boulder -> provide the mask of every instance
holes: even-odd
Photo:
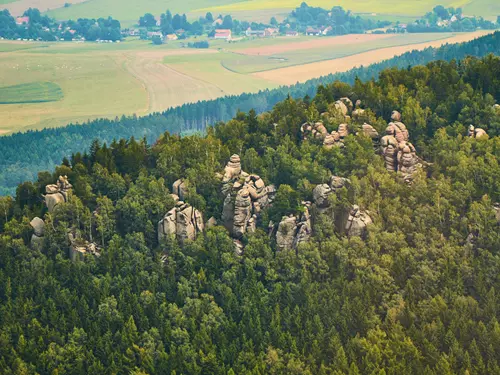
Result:
[[[244,189],[239,190],[236,196],[234,204],[234,211],[232,233],[236,238],[241,238],[247,231],[248,222],[252,217],[252,203],[250,195],[248,189],[242,188]]]
[[[205,225],[206,228],[210,228],[214,227],[218,225],[217,220],[212,216],[207,222]]]
[[[409,133],[405,125],[401,122],[392,122],[388,125],[393,129],[394,133],[394,136],[398,142],[398,143],[408,141],[409,139]]]
[[[43,250],[44,238],[43,236],[37,236],[36,234],[32,234],[31,240],[30,241],[30,245],[31,249],[41,251]]]
[[[320,214],[324,212],[330,207],[329,196],[333,191],[331,187],[327,184],[320,184],[315,187],[313,191],[313,198],[315,205]]]
[[[327,134],[327,135],[324,140],[323,145],[325,148],[330,149],[333,147],[341,147],[344,145],[340,140],[340,136],[338,132],[334,131],[330,134]]]
[[[470,137],[479,139],[480,138],[488,138],[488,135],[485,130],[484,130],[480,128],[476,128],[472,125],[470,125],[469,128],[468,136]]]
[[[499,225],[500,225],[500,203],[496,203],[493,208],[494,208],[496,219]]]
[[[353,237],[355,236],[360,237],[364,237],[366,233],[367,227],[369,225],[373,222],[371,218],[367,212],[362,212],[357,205],[354,205],[349,215],[347,222],[345,226],[345,234],[349,237]]]
[[[361,130],[363,134],[369,137],[373,140],[374,140],[378,139],[379,135],[376,129],[372,126],[366,123],[365,122],[362,126],[362,130]]]
[[[348,113],[348,108],[345,103],[340,100],[339,100],[335,102],[335,106],[338,111],[344,116],[346,116]]]
[[[37,217],[33,218],[30,223],[34,230],[34,234],[39,237],[42,237],[44,234],[45,223],[44,222],[41,218]]]
[[[90,242],[82,238],[80,232],[77,230],[70,230],[68,233],[68,238],[70,243],[69,252],[69,256],[72,262],[83,261],[86,257],[90,255],[99,257],[101,249],[99,247],[96,243]]]
[[[397,171],[398,142],[394,136],[395,130],[392,126],[388,126],[386,130],[386,135],[382,137],[380,141],[381,147],[381,153],[384,159],[385,164],[387,171]]]
[[[158,240],[160,243],[163,239],[168,238],[176,239],[182,242],[189,240],[195,240],[199,233],[203,232],[204,228],[203,218],[201,212],[188,204],[181,201],[179,201],[174,208],[170,210],[158,224]]]
[[[278,251],[294,250],[302,243],[307,242],[310,240],[312,233],[311,217],[309,211],[311,204],[310,202],[302,202],[304,210],[299,219],[295,215],[284,216],[278,226],[278,229],[276,233],[276,242]]]
[[[341,140],[348,136],[349,133],[348,126],[347,124],[340,124],[338,128],[338,133],[340,137]]]
[[[405,179],[410,179],[417,170],[417,165],[419,164],[419,160],[416,154],[416,150],[412,144],[408,142],[403,142],[405,143],[400,143],[399,148],[397,160],[398,162],[398,171],[402,173]]]
[[[391,120],[395,122],[400,122],[402,118],[402,117],[401,113],[395,110],[394,110],[391,115]]]
[[[67,202],[69,197],[68,194],[72,187],[68,180],[67,176],[59,176],[57,184],[50,184],[45,187],[46,195],[42,197],[44,197],[46,206],[47,206],[49,212],[53,212],[56,206],[60,203]]]
[[[223,181],[226,182],[233,179],[238,177],[240,175],[241,171],[241,163],[239,155],[235,154],[233,154],[230,158],[230,159],[225,168],[224,173]]]
[[[349,99],[351,98],[346,97],[342,97],[341,99],[340,97],[340,101],[345,104],[349,111],[352,111],[353,107],[354,107],[353,102]]]
[[[55,209],[58,204],[66,202],[66,200],[65,196],[61,193],[54,193],[52,194],[46,194],[45,197],[45,203],[48,209],[49,213],[52,213]]]

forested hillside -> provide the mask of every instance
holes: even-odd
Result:
[[[491,53],[500,54],[500,32],[467,43],[455,45],[446,45],[438,49],[429,48],[423,51],[414,51],[378,64],[359,68],[347,72],[319,78],[306,83],[274,90],[269,90],[255,94],[246,94],[186,105],[141,118],[133,117],[124,117],[113,120],[98,120],[82,125],[72,124],[64,128],[31,131],[0,138],[0,194],[13,194],[17,184],[26,180],[35,180],[39,170],[52,169],[71,153],[87,149],[94,138],[110,143],[113,139],[135,137],[139,140],[145,136],[149,142],[154,142],[158,136],[167,130],[173,133],[204,131],[207,125],[221,120],[226,121],[235,115],[238,109],[245,111],[254,109],[259,113],[269,110],[277,103],[283,100],[289,95],[295,98],[315,95],[318,84],[326,84],[338,80],[352,84],[357,76],[364,81],[376,78],[383,69],[394,66],[401,68],[423,64],[438,59],[449,61],[453,59],[462,59],[468,55],[481,57]]]
[[[296,374],[500,374],[499,276],[500,258],[500,106],[500,58],[491,56],[448,62],[440,61],[410,68],[384,70],[377,81],[336,82],[318,87],[316,95],[282,100],[266,113],[238,112],[234,118],[207,129],[206,135],[181,136],[164,133],[155,143],[134,139],[105,143],[94,141],[88,152],[75,153],[52,173],[41,172],[36,182],[19,184],[15,198],[5,197],[0,200],[0,374]]]

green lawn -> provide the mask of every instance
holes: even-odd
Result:
[[[57,101],[62,99],[64,95],[60,86],[52,82],[35,82],[11,86],[0,87],[0,104],[32,103],[40,103]]]

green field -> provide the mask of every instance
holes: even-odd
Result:
[[[0,87],[0,104],[34,103],[38,103],[51,102],[61,100],[64,96],[60,86],[52,82],[33,82],[35,83],[30,83],[11,86]]]
[[[394,35],[389,38],[367,43],[337,46],[328,48],[319,48],[293,51],[266,56],[252,56],[237,54],[231,54],[220,61],[225,68],[235,72],[246,74],[304,64],[320,61],[336,59],[365,52],[372,50],[397,46],[422,43],[443,39],[451,37],[454,34],[448,33],[440,33],[438,34],[424,34]]]

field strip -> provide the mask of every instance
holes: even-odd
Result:
[[[352,34],[340,36],[323,38],[316,38],[315,40],[299,41],[293,42],[293,38],[287,38],[291,41],[290,43],[247,48],[234,50],[233,52],[246,55],[263,56],[270,56],[292,51],[315,49],[357,44],[366,43],[394,37],[397,34]]]
[[[14,16],[19,16],[23,14],[23,12],[30,8],[36,8],[40,10],[40,12],[44,12],[49,10],[53,10],[57,8],[62,8],[67,3],[72,4],[76,4],[88,1],[89,0],[19,0],[13,2],[2,5],[0,9],[8,9],[10,13]]]
[[[148,99],[148,107],[145,112],[151,113],[164,110],[168,108],[212,97],[220,97],[223,90],[215,85],[191,76],[175,69],[163,63],[163,58],[169,55],[172,55],[180,51],[160,51],[156,52],[140,52],[126,55],[124,65],[128,72],[141,82],[147,93]],[[180,54],[205,53],[210,53],[215,51],[206,52],[202,52],[195,50],[184,50]]]
[[[413,44],[402,46],[384,48],[370,51],[336,59],[317,62],[276,69],[251,74],[253,76],[277,83],[287,85],[291,85],[300,82],[304,82],[310,79],[339,72],[344,72],[356,67],[365,66],[385,60],[412,50],[422,50],[429,47],[439,47],[445,44],[459,43],[471,40],[486,34],[492,33],[492,31],[476,31],[478,32],[460,34],[449,38],[423,43]]]

